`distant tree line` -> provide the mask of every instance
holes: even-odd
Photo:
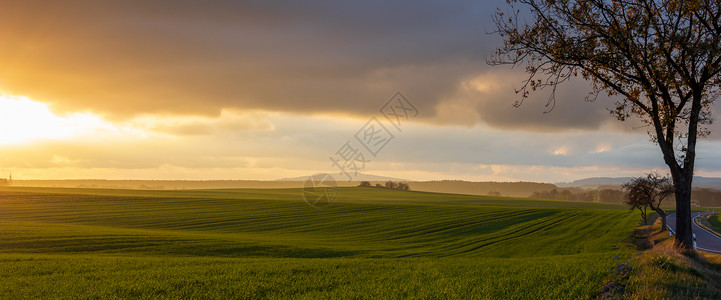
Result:
[[[579,201],[594,202],[623,203],[625,195],[623,191],[612,189],[588,190],[573,192],[567,189],[557,190],[559,189],[554,189],[547,191],[533,192],[530,197],[531,198],[555,200],[562,200]]]
[[[529,198],[556,200],[562,200],[611,203],[624,203],[625,195],[620,186],[617,188],[606,188],[590,190],[582,190],[578,188],[564,189],[555,189],[533,192]],[[702,206],[706,206],[717,207],[721,206],[721,190],[706,188],[693,188],[691,198],[693,203]],[[672,196],[664,202],[664,205],[674,205],[676,199]]]
[[[721,191],[713,189],[705,188],[694,188],[691,195],[692,202],[696,202],[702,206],[714,206],[716,207],[721,206]]]
[[[375,186],[374,186],[368,181],[361,181],[359,185],[359,187],[370,187],[383,188],[401,190],[406,191],[410,190],[408,184],[404,182],[400,182],[386,181],[384,185],[379,183],[375,184]]]
[[[533,191],[547,191],[558,187],[552,184],[545,183],[529,182],[475,182],[456,180],[442,180],[438,181],[431,181],[413,182],[414,190],[423,191],[446,193],[481,195],[495,196],[488,193],[493,192],[497,192],[501,195],[515,197],[528,197]]]

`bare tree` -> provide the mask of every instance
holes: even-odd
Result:
[[[646,208],[650,208],[660,215],[662,222],[662,232],[666,229],[667,225],[666,218],[666,212],[660,207],[662,202],[667,198],[674,195],[674,187],[669,178],[660,176],[657,172],[652,172],[643,177],[634,178],[622,186],[626,192],[624,203],[630,206],[631,210],[637,209],[641,210],[642,216],[646,225]]]
[[[648,205],[646,201],[642,201],[642,199],[638,198],[625,198],[627,199],[623,202],[626,204],[631,208],[629,208],[630,212],[631,212],[636,209],[640,210],[641,216],[642,221],[643,219],[644,225],[648,225],[647,220],[647,213]]]
[[[520,89],[521,99],[515,104],[519,106],[532,90],[550,88],[552,92],[547,104],[550,110],[555,104],[555,91],[557,86],[577,76],[589,81],[593,91],[586,100],[594,100],[601,94],[619,97],[612,112],[621,122],[634,115],[647,124],[650,137],[658,144],[673,181],[676,200],[676,247],[692,247],[690,200],[696,153],[697,139],[710,133],[705,125],[710,123],[710,105],[721,93],[721,0],[647,0],[625,1],[595,0],[508,0],[511,10],[509,15],[499,10],[495,19],[497,31],[506,41],[487,61],[491,64],[525,65],[529,76]],[[530,8],[530,14],[520,11],[519,6]]]

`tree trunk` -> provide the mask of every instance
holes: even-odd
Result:
[[[688,122],[688,129],[687,142],[682,168],[674,168],[666,161],[671,168],[675,188],[676,200],[676,229],[677,233],[675,241],[675,246],[689,250],[693,249],[692,217],[691,212],[691,201],[692,183],[694,174],[695,156],[695,152],[698,134],[698,128],[700,117],[700,111],[702,107],[702,102],[704,85],[692,85],[693,91],[692,105]]]
[[[646,207],[644,206],[643,208],[639,208],[640,212],[641,210],[641,214],[644,224],[644,225],[648,225],[647,222],[647,218]]]
[[[692,178],[688,178],[685,174],[679,172],[676,174],[672,174],[675,189],[676,203],[676,231],[675,246],[681,248],[692,249],[693,245],[690,201],[691,197],[691,188]]]
[[[661,232],[665,231],[667,228],[666,212],[662,209],[660,208],[661,202],[664,200],[659,200],[657,205],[655,205],[653,201],[650,205],[650,208],[656,212],[657,213],[658,213],[662,223],[662,227]]]
[[[662,232],[666,230],[667,228],[666,212],[659,208],[654,208],[655,211],[659,214],[662,224]]]

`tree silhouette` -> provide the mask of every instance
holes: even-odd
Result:
[[[359,185],[359,187],[371,187],[371,183],[368,181],[361,181]]]
[[[641,210],[642,216],[646,225],[646,208],[650,208],[655,211],[660,215],[662,222],[662,231],[666,230],[666,214],[664,210],[660,208],[661,203],[667,198],[674,194],[674,188],[669,177],[661,177],[658,173],[652,172],[643,177],[634,178],[622,186],[626,192],[624,203],[630,206],[631,210],[637,209]]]
[[[641,216],[642,221],[643,219],[644,225],[648,225],[647,220],[647,210],[648,206],[647,202],[643,201],[640,200],[642,199],[636,198],[628,198],[624,203],[630,206],[630,211],[637,209],[641,212]]]
[[[592,0],[508,0],[512,13],[506,14],[499,10],[495,18],[497,32],[505,39],[504,44],[488,60],[489,64],[525,65],[529,76],[518,91],[522,97],[515,105],[520,105],[530,92],[538,89],[551,88],[552,92],[546,106],[552,109],[555,104],[555,89],[574,76],[590,81],[592,92],[586,100],[595,100],[601,93],[620,98],[611,112],[621,121],[635,115],[647,125],[651,137],[658,144],[673,181],[676,200],[676,246],[690,249],[692,245],[690,201],[696,151],[697,139],[709,133],[706,124],[710,123],[710,105],[721,93],[721,0],[648,0],[626,1]],[[521,13],[519,6],[530,8],[530,14]]]

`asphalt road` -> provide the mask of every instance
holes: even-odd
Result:
[[[712,233],[705,229],[699,226],[694,222],[692,225],[692,230],[694,234],[696,234],[697,249],[709,252],[717,253],[721,254],[721,238]],[[672,215],[667,216],[667,225],[675,235],[676,219],[675,214],[670,214]],[[712,214],[707,212],[691,212],[694,219],[699,216],[707,214]]]

